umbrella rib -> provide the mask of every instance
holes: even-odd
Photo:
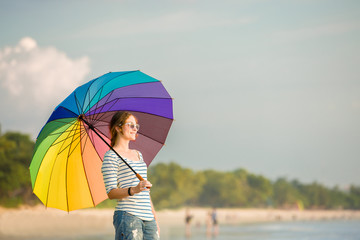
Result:
[[[80,141],[82,141],[85,137],[85,142],[83,148],[81,150],[82,154],[83,156],[83,154],[87,140],[89,138],[86,138],[86,134],[88,136],[86,129],[82,123],[83,129],[81,131],[81,137]]]
[[[122,158],[120,154],[117,153],[111,145],[107,142],[106,141],[96,130],[93,125],[92,125],[83,118],[80,118],[83,122],[89,126],[89,129],[93,131],[112,151],[114,151],[117,156],[131,169],[138,178],[139,180],[143,180],[143,179],[129,164]]]
[[[89,93],[87,95],[88,99],[87,103],[88,101],[88,103],[86,107],[84,105],[82,106],[85,107],[85,108],[83,108],[83,111],[85,111],[85,109],[88,109],[86,108],[90,105],[91,101],[90,95],[91,85],[88,89],[87,93]],[[85,105],[85,102],[84,103]]]
[[[107,114],[104,113],[101,113],[97,114],[98,116],[94,121],[95,124],[94,125],[98,126],[96,127],[109,126],[109,122],[108,124],[104,123],[106,124],[99,124],[99,122],[105,122],[103,121],[102,121],[104,116]]]
[[[164,116],[159,116],[155,114],[148,113],[139,111],[131,111],[134,112],[144,113],[146,114],[156,116],[160,118],[163,118],[168,119],[173,121],[173,119],[172,118],[162,117]],[[140,132],[138,133],[150,139],[163,145],[165,144],[161,142],[143,133]],[[104,125],[101,125],[97,124],[97,126],[107,126],[106,122]],[[97,128],[96,129],[104,135],[105,135],[102,131]],[[102,117],[98,118],[97,122],[99,122],[101,118]],[[104,115],[106,114],[101,114]]]
[[[58,132],[56,132],[58,129],[64,127],[66,125],[72,126],[71,125],[73,124],[73,120],[72,122],[63,122],[55,120],[54,120],[50,122],[64,123],[65,125],[60,126],[56,128],[53,130],[51,130],[53,131],[45,136],[47,137],[44,137],[41,141],[41,142],[48,138],[50,136],[56,135],[59,134]],[[37,139],[38,142],[39,140],[40,138],[41,140],[40,136],[40,134]],[[62,133],[67,131],[65,131],[61,132]]]
[[[165,144],[145,134],[140,131],[139,134],[150,139],[163,145]],[[95,129],[98,131],[105,136],[107,136],[98,128]],[[102,126],[107,126],[107,124],[102,124],[104,125],[97,124],[97,127]],[[168,119],[170,118],[163,117],[161,118],[165,118]],[[159,117],[160,117],[162,116],[157,116]],[[169,119],[171,120],[172,120],[174,119]],[[155,114],[150,114],[153,115]],[[139,112],[138,110],[137,112]],[[156,116],[158,115],[154,115]]]
[[[148,99],[172,99],[171,97],[167,97],[151,96],[126,96],[122,97],[120,96],[111,100],[112,101],[120,99],[141,99],[139,98]],[[111,93],[111,95],[112,95],[114,91],[111,91],[108,95]],[[105,102],[102,106],[110,102]],[[110,97],[109,95],[108,99]]]
[[[120,74],[122,75],[115,76],[110,79],[105,83],[102,86],[94,95],[92,98],[94,98],[90,100],[88,106],[87,104],[86,108],[89,107],[89,106],[91,102],[95,97],[100,90],[101,88],[101,91],[102,91],[106,84],[107,84],[113,80],[114,79],[119,77],[123,77],[123,76],[137,72],[138,72],[138,70],[136,71],[130,71],[126,73]],[[98,79],[97,77],[96,81]],[[89,88],[90,90],[90,87]]]
[[[102,115],[103,117],[104,115],[103,113],[100,117],[96,118],[95,117],[95,113],[93,116],[94,118],[92,120],[96,122],[94,123],[96,123],[102,119]],[[106,101],[107,103],[107,101],[111,96],[113,93],[113,91],[111,91],[110,94],[109,93]],[[103,109],[105,105],[104,103],[101,107],[100,113],[102,109]],[[99,100],[96,105],[98,106]],[[98,107],[94,108],[97,109],[97,108]]]
[[[154,97],[146,96],[141,96],[135,97],[137,96],[133,96],[131,97],[118,97],[113,99],[109,102],[106,101],[105,103],[98,107],[101,107],[102,107],[111,102],[115,101],[115,100],[117,101],[123,99],[160,99],[162,100],[167,99],[171,99],[173,98],[165,97],[158,97],[152,96]],[[110,95],[110,93],[107,95],[109,95],[108,99],[109,99],[111,95],[112,95],[114,91],[112,91]],[[98,104],[96,105],[98,106]],[[97,109],[96,107],[95,109]]]
[[[96,108],[95,108],[96,110],[99,104],[100,99],[102,91],[103,91],[103,87],[101,87],[99,91],[100,91],[98,100],[96,102]],[[94,118],[91,120],[96,120],[95,117],[95,116],[93,116]],[[111,91],[111,93],[110,96],[112,93]],[[95,96],[94,97],[95,99]],[[109,100],[109,97],[108,98]],[[90,108],[89,109],[90,111]]]
[[[66,125],[72,126],[71,125],[75,122],[73,121],[69,122],[65,121],[54,120],[50,122],[63,123],[64,125],[57,127],[56,128],[52,130],[53,131],[45,136],[43,140],[47,138],[49,136],[55,135],[60,133],[56,132],[59,129],[65,126]],[[42,139],[39,137],[42,135],[39,135],[38,139]],[[62,131],[61,133],[63,133]]]
[[[88,141],[87,142],[87,138],[85,138],[85,140],[83,148],[81,148],[82,163],[83,165],[84,173],[86,177],[85,178],[87,182],[87,184],[93,205],[95,208],[95,204],[92,193],[90,186],[90,184],[87,176],[87,172],[85,170],[84,157],[83,155],[85,147]],[[85,137],[86,134],[83,134],[82,139],[81,137],[81,142],[84,136]],[[84,126],[84,130],[81,130],[86,133],[86,130]],[[90,143],[91,145],[91,140]],[[96,149],[95,151],[97,152]],[[82,125],[83,127],[83,124]]]
[[[138,133],[141,135],[146,137],[150,139],[163,145],[165,144],[145,134],[140,131]],[[173,119],[165,118],[167,117],[157,116],[159,117],[168,119],[173,121]],[[97,130],[103,134],[104,136],[105,134],[101,132],[102,131],[97,128]],[[107,124],[103,124],[105,125],[97,125],[100,126],[107,126]],[[155,114],[151,114],[149,115],[153,115]],[[138,110],[137,112],[139,112]]]
[[[70,131],[63,131],[65,132],[57,133],[53,133],[50,135],[60,135],[52,142],[54,142],[63,134],[61,133],[68,132]],[[51,147],[57,145],[52,143],[47,149],[44,155],[45,156]],[[37,172],[36,175],[34,185],[35,187],[37,180]],[[35,155],[35,154],[37,150],[38,149],[36,149],[33,154],[33,159]],[[42,141],[46,139],[49,136],[45,137]],[[59,127],[54,130],[54,131],[60,128],[61,127]],[[60,141],[60,142],[64,142],[62,141],[64,140]],[[70,124],[69,127],[71,126]],[[41,163],[40,164],[41,166]]]
[[[86,97],[87,96],[91,94],[89,93],[92,85],[101,77],[98,77],[92,81],[88,88],[84,98],[82,106],[83,106],[83,110],[82,108],[81,113],[82,114],[84,114],[84,109],[87,109],[85,108],[84,107],[85,107]],[[86,107],[91,103],[89,101],[89,103]]]
[[[65,138],[62,140],[52,144],[51,145],[50,147],[55,146],[60,143],[62,143],[69,139],[70,138],[74,135],[76,134],[74,134],[70,135],[71,132],[74,132],[74,130],[67,130],[61,133],[61,134],[65,133],[69,133],[69,135]],[[61,153],[60,151],[59,153]]]
[[[99,120],[96,125],[98,127],[104,127],[109,126],[109,123],[108,123],[104,121]],[[101,124],[102,123],[104,124]]]
[[[76,120],[76,118],[72,117],[74,120],[69,122],[62,120],[65,119],[69,119],[67,118],[61,118],[52,120],[51,122],[62,123],[66,124],[69,123],[74,122],[72,121]]]
[[[81,144],[81,141],[83,137],[83,133],[82,135],[83,130],[81,128],[81,124],[79,121],[79,125],[76,126],[79,126],[80,124],[80,129],[78,130],[79,127],[76,128],[75,131],[75,132],[72,137],[74,137],[73,138],[70,143],[69,146],[73,144],[72,143],[80,138],[80,141],[77,142],[75,146],[71,152],[69,151],[67,159],[69,159],[69,158],[71,155],[79,145],[80,144]],[[66,179],[66,185],[65,185],[67,190],[66,191],[67,195],[69,195],[68,192],[67,186],[68,186],[67,182],[67,178]],[[70,207],[69,204],[69,203],[68,199],[70,198],[65,198],[67,199],[67,202],[68,212]],[[68,165],[69,161],[67,161],[66,166],[66,171],[67,173]],[[79,136],[75,137],[77,131],[79,131]],[[83,164],[84,173],[85,171],[85,177],[86,175],[85,169]],[[80,149],[81,149],[81,145],[80,145]],[[70,146],[69,149],[70,151]],[[82,152],[81,155],[82,157]],[[67,176],[67,174],[65,175]]]
[[[91,102],[94,100],[96,93],[92,98],[92,99],[89,99],[89,101],[86,107],[85,108],[85,109],[90,108],[88,109],[92,108],[90,106]],[[93,118],[90,117],[89,120],[92,121],[93,121]],[[98,105],[98,101],[97,100],[95,105],[97,106]],[[90,98],[90,96],[88,97]],[[102,87],[101,88],[102,90]],[[100,93],[101,95],[101,92]]]
[[[150,99],[148,98],[157,99],[173,99],[171,98],[150,97],[145,97],[147,98],[141,97],[129,97],[125,98],[126,97],[122,98],[116,98],[109,102],[107,102],[102,105],[100,110],[95,108],[94,112],[95,111],[100,113],[90,114],[94,116],[98,114],[99,116],[101,112],[101,111],[104,107],[106,104],[111,103],[113,104],[108,108],[110,109],[115,105],[122,99],[139,98]],[[163,117],[158,115],[150,113],[138,111],[129,110],[127,111],[139,112],[148,114],[156,116]],[[102,114],[101,116],[95,119],[95,123],[96,122],[100,121],[105,114]],[[169,118],[165,117],[164,118],[168,119],[172,119],[173,118]]]
[[[49,205],[48,204],[48,201],[50,189],[51,179],[52,181],[52,175],[56,161],[57,157],[56,156],[56,158],[52,167],[50,175],[49,183],[47,193],[47,197],[45,206]],[[76,125],[76,124],[72,127],[74,128]],[[57,156],[59,155],[59,154],[58,152]],[[69,133],[70,135],[70,130]],[[64,142],[63,143],[64,145]]]
[[[89,101],[87,105],[86,105],[84,109],[85,109],[89,108],[89,112],[92,107],[90,109],[90,103],[94,100],[95,96],[98,95],[98,100],[96,103],[95,111],[96,110],[99,112],[99,109],[97,109],[99,107],[99,103],[102,98],[101,99],[101,94],[103,90],[105,85],[110,82],[114,79],[118,77],[120,77],[118,76],[116,76],[108,80],[108,82],[103,85],[94,95],[91,100],[90,98],[90,94],[88,94],[90,90],[91,86],[90,86],[89,86],[87,95],[89,96]],[[168,97],[125,97],[123,98],[117,98],[112,100],[112,101],[116,100],[114,104],[118,102],[119,99],[140,98],[144,98],[161,99],[171,99],[171,96],[170,98]],[[114,91],[113,89],[112,91],[107,94],[107,99],[104,104],[102,104],[100,111],[101,113],[101,111],[108,102],[107,100],[110,98]],[[94,117],[94,118],[90,118],[91,120],[96,122],[99,120],[101,120],[101,116],[100,118],[95,118],[95,117],[96,114],[92,114]],[[138,71],[133,71],[124,74],[120,76],[122,76],[136,72]],[[137,85],[144,84],[146,83],[136,83],[131,85]],[[98,79],[97,77],[94,82]],[[145,82],[148,83],[150,82]],[[118,89],[120,88],[115,88]]]
[[[80,123],[76,124],[76,129],[75,127],[74,134],[72,136],[72,141],[71,139],[70,143],[65,149],[69,148],[69,150],[67,158],[65,174],[65,185],[67,198],[66,196],[67,205],[67,209],[69,213],[69,202],[68,183],[67,179],[68,181],[67,175],[69,162],[68,160],[70,156],[76,148],[78,145],[80,141],[78,142],[71,152],[70,153],[71,147],[70,147],[74,141],[75,140],[77,140],[81,135],[79,134],[80,136],[75,138],[74,140],[74,138],[76,134],[79,124]]]
[[[162,116],[155,114],[142,111],[134,110],[124,110],[122,111],[127,111],[137,113],[141,113],[149,115],[155,116],[159,118],[169,119],[170,120],[174,120],[173,118],[169,118],[164,116]],[[119,110],[114,110],[116,111],[110,111],[102,113],[98,113],[99,116],[101,114],[104,115],[107,113],[112,112],[116,112]],[[107,126],[107,124],[103,125],[100,126]],[[102,119],[98,118],[96,118],[100,120],[99,121]],[[91,115],[95,115],[97,114],[93,114]]]
[[[79,136],[75,138],[73,137],[77,134],[75,133],[71,136],[73,139],[69,144],[67,147],[73,144],[74,141],[79,139],[80,138],[82,137],[80,136]],[[75,149],[80,143],[78,142],[74,148],[70,153],[69,151],[68,157],[73,153]],[[59,153],[61,153],[60,151]]]
[[[100,117],[96,118],[95,122],[97,126],[107,126],[110,124],[103,124],[105,125],[99,124],[97,123],[101,122],[105,122],[103,121],[103,117],[107,114],[104,112],[99,112],[101,113],[96,114]],[[96,115],[95,113],[94,115]]]
[[[75,138],[74,140],[74,137],[76,134],[75,132],[74,134],[73,134],[65,139],[64,141],[63,139],[63,143],[66,139],[67,140],[71,138],[73,138],[73,140],[64,148],[60,151],[57,153],[60,154],[66,150],[71,144],[72,146],[73,141],[76,140],[77,140],[81,137],[80,136]],[[73,149],[70,154],[67,155],[70,156],[74,150]],[[77,145],[79,144],[78,142]]]
[[[116,104],[119,100],[126,99],[153,99],[166,100],[170,100],[173,98],[156,97],[117,97],[119,98],[115,98],[108,102],[106,102],[102,105],[98,107],[102,109],[103,109],[106,104],[113,103],[111,107],[109,107],[110,110],[112,106]],[[96,108],[91,112],[96,111],[94,114],[88,115],[89,116],[98,114],[96,112],[100,113],[98,108]]]
[[[94,80],[88,88],[87,95],[89,96],[89,100],[87,105],[85,106],[84,107],[84,109],[85,109],[89,108],[90,111],[90,105],[90,104],[95,97],[98,93],[98,92],[103,90],[104,86],[115,78],[119,77],[119,76],[115,76],[110,79],[108,79],[108,80],[105,84],[104,83],[101,87],[93,96],[90,100],[90,92],[89,94],[91,87],[91,86],[95,81],[99,79],[99,77]],[[121,76],[123,76],[134,72],[130,72],[120,75]],[[84,104],[85,105],[85,101],[84,100]],[[101,96],[101,95],[102,94],[98,95]],[[99,98],[100,100],[100,97]]]
[[[74,92],[74,94],[76,102],[76,106],[78,110],[79,113],[82,114],[82,111],[80,102],[77,96],[76,92]]]
[[[103,113],[101,115],[101,112],[97,113],[101,116],[97,118],[96,119],[95,121],[97,122],[103,119],[101,118],[106,115]],[[118,100],[114,101],[113,99],[111,102],[108,103],[112,103],[111,107],[108,109],[112,109],[110,108],[112,107],[116,104]],[[103,109],[105,104],[101,106],[101,109]],[[93,114],[94,116],[97,114]]]
[[[155,142],[159,143],[159,144],[163,145],[165,144],[155,139],[144,134],[140,132],[139,133],[139,134],[152,140]]]
[[[94,134],[94,131],[89,131],[92,129],[88,128],[88,130],[85,130],[87,133],[90,139],[90,134]],[[98,129],[94,127],[94,129],[102,134],[102,135],[107,136],[105,134]],[[98,152],[99,151],[95,151],[99,158],[102,159],[103,157],[104,156],[100,156]],[[106,142],[103,143],[108,144]]]
[[[88,136],[87,132],[85,127],[83,123],[81,126],[82,126],[82,132],[84,132],[84,134],[82,134],[82,138],[81,139],[82,141],[85,136],[86,137],[85,139],[84,145],[82,147],[82,151],[81,152],[83,156],[83,154],[87,140],[88,140],[88,137],[87,138],[86,136]]]
[[[51,132],[53,133],[49,133],[47,137],[52,136],[59,134],[59,132]],[[61,133],[71,132],[73,130],[66,130],[62,132]]]
[[[110,79],[104,84],[102,86],[94,95],[92,98],[92,99],[89,99],[89,102],[88,103],[84,109],[88,108],[90,105],[90,104],[95,97],[101,90],[101,93],[106,85],[107,84],[116,78],[126,76],[124,75],[132,74],[136,72],[139,72],[139,70],[136,71],[131,71],[118,76],[114,76],[114,77]],[[130,84],[133,85],[144,84],[144,82],[140,83]],[[126,87],[127,86],[122,86],[117,88],[115,89],[118,89],[124,87]],[[99,101],[101,98],[101,94],[99,94]],[[91,87],[92,86],[89,86],[88,91],[89,92]],[[98,78],[94,80],[94,82],[99,79],[100,78]],[[90,98],[90,93],[89,95],[88,93],[89,97]],[[111,91],[111,92],[112,93],[114,90]],[[107,96],[109,94],[108,92]],[[91,85],[93,84],[92,82]],[[99,102],[98,100],[97,103]],[[148,83],[147,81],[146,83]],[[128,86],[130,85],[126,85]],[[89,109],[90,111],[90,108]]]
[[[74,121],[66,122],[68,121],[62,121],[58,119],[54,119],[56,120],[53,120],[47,123],[47,124],[55,122],[56,123],[62,123],[66,125],[67,124],[71,125],[71,123],[72,125]],[[52,133],[59,129],[60,128],[64,126],[63,124],[62,126],[60,126],[56,128],[52,131]],[[64,119],[68,119],[66,118],[61,118]],[[73,119],[76,120],[76,118]]]
[[[142,111],[137,111],[129,110],[130,112],[141,113],[142,113],[158,117],[158,118],[162,118],[172,120],[173,122],[174,119],[173,118],[169,118],[164,116],[162,116],[155,114]]]
[[[129,85],[118,87],[111,91],[112,92],[107,93],[107,96],[109,93],[113,93],[116,90],[122,88],[130,86],[134,86],[139,85],[152,83],[161,82],[161,81],[157,80],[159,81],[151,82],[144,82],[136,83]],[[170,96],[168,97],[122,97],[125,98],[157,98],[168,99],[172,99],[167,91],[165,89],[165,92]],[[106,84],[110,82],[111,81],[115,78],[117,77],[115,77],[113,78],[107,82],[107,83],[101,87],[101,91],[102,91]],[[120,76],[126,75],[124,74]],[[129,72],[132,73],[134,72]],[[164,87],[163,84],[162,86]],[[100,91],[99,89],[98,92]],[[93,99],[95,96],[94,94],[94,96]],[[99,100],[101,99],[100,97]]]

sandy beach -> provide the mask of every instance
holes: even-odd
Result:
[[[40,205],[35,207],[22,207],[18,209],[8,209],[0,208],[0,239],[4,239],[22,237],[41,237],[82,236],[107,235],[113,235],[112,217],[113,213],[113,209],[90,209],[73,211],[69,213],[55,209],[46,208]],[[217,209],[219,224],[238,224],[262,222],[277,221],[296,221],[317,220],[360,219],[360,211],[336,210],[302,210],[304,211],[294,210],[262,209]],[[184,226],[185,209],[167,210],[158,211],[157,215],[162,231],[174,226]],[[207,213],[212,209],[202,208],[190,208],[190,212],[193,217],[192,224],[199,226],[205,225]]]

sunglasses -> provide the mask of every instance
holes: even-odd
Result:
[[[140,125],[139,124],[135,124],[131,122],[129,122],[122,125],[127,125],[128,126],[132,129],[136,129],[138,132],[140,128]],[[120,124],[119,126],[121,126]]]

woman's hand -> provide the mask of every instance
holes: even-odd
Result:
[[[152,186],[152,185],[149,181],[145,180],[144,181],[140,181],[138,185],[136,187],[132,187],[133,191],[135,194],[138,193],[142,192],[143,191],[149,191],[149,188],[153,187]]]

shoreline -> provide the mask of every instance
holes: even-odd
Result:
[[[0,208],[0,239],[15,237],[45,237],[80,236],[113,235],[114,230],[112,225],[113,209],[88,209],[73,211],[69,213],[39,205],[34,207],[27,207],[23,206],[18,209],[10,209]],[[220,225],[230,225],[284,221],[309,221],[332,220],[360,220],[360,210],[292,210],[270,209],[245,209],[239,208],[235,209],[219,208],[217,211],[218,221]],[[175,210],[165,210],[157,211],[157,217],[161,228],[163,232],[172,227],[185,227],[185,208]],[[193,217],[191,223],[194,226],[205,226],[207,214],[212,208],[188,208]]]
[[[275,222],[280,221],[310,221],[333,220],[360,220],[360,210],[299,210],[291,209],[287,210],[281,209],[276,209],[238,208],[234,209],[228,208],[219,208],[217,211],[217,217],[220,225],[231,225],[253,223]],[[157,213],[159,220],[165,219],[167,227],[180,224],[184,225],[185,213],[185,208],[177,210],[162,210]],[[213,210],[210,208],[189,208],[190,214],[193,216],[192,221],[192,225],[206,225],[206,218],[208,213]]]

